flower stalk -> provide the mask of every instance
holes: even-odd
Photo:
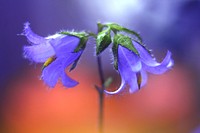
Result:
[[[97,56],[98,70],[101,83],[101,87],[97,87],[96,85],[96,89],[99,95],[99,124],[98,122],[99,129],[99,133],[102,133],[103,131],[103,116],[104,112],[103,114],[104,104],[104,93],[105,87],[104,83],[105,81],[103,72],[102,67],[101,57],[99,56]]]
[[[101,87],[99,87],[95,85],[95,87],[98,93],[99,97],[99,119],[98,123],[99,133],[103,133],[103,120],[104,116],[103,118],[104,110],[104,90],[106,89],[105,86],[105,81],[102,65],[101,56],[99,55],[97,55],[97,58],[98,72],[101,84]],[[98,25],[98,33],[102,31],[103,27],[99,22]]]

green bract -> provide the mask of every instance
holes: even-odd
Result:
[[[123,34],[116,34],[114,37],[113,42],[114,40],[114,44],[112,49],[114,57],[114,66],[117,71],[118,69],[118,45],[120,45],[130,50],[136,54],[136,55],[140,55],[139,54],[137,50],[134,46],[130,37],[122,35]]]
[[[114,37],[114,44],[118,44],[123,46],[124,47],[125,47],[130,50],[134,52],[135,54],[139,55],[138,51],[137,50],[134,46],[130,37],[122,35],[123,34],[116,34]]]
[[[112,41],[111,39],[111,35],[110,34],[111,30],[112,29],[108,28],[107,29],[102,31],[98,33],[96,41],[96,54],[98,55],[109,46]]]

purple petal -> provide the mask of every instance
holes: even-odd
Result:
[[[133,93],[139,90],[138,86],[136,73],[132,73],[134,72],[128,74],[132,74],[131,75],[127,80],[126,78],[126,82],[129,86],[130,87],[129,90],[130,93]],[[147,75],[145,71],[143,70],[140,71],[142,79],[141,87],[143,87],[147,82]]]
[[[139,88],[138,87],[136,74],[132,74],[131,78],[127,81],[129,85],[130,89],[129,90],[130,93],[132,93],[138,90]]]
[[[67,54],[72,53],[73,53],[77,46],[78,46],[80,39],[78,37],[70,36],[66,36],[60,39],[52,39],[50,42],[53,47],[54,47],[56,54],[57,57],[61,57],[70,56]]]
[[[141,87],[142,87],[147,83],[148,77],[146,71],[142,69],[140,72],[141,74],[142,80]]]
[[[167,54],[164,59],[161,63],[157,63],[157,65],[153,66],[149,66],[145,64],[143,64],[144,69],[149,72],[155,74],[161,74],[165,72],[170,69],[173,65],[173,60],[171,58],[171,52],[168,51]]]
[[[155,59],[156,58],[152,58],[151,54],[142,46],[138,43],[137,42],[133,42],[133,43],[135,47],[138,51],[142,62],[148,65],[149,66],[154,66],[158,64]]]
[[[39,36],[32,31],[29,25],[31,24],[28,22],[27,21],[24,25],[24,33],[23,33],[31,43],[32,44],[38,44],[45,43],[45,41],[46,41],[43,37]]]
[[[53,62],[42,71],[42,76],[41,76],[44,81],[49,87],[53,88],[56,84],[58,80],[59,76],[60,78],[61,73],[63,73],[62,64],[62,59],[57,59]]]
[[[63,85],[68,88],[70,88],[75,86],[79,83],[78,82],[74,80],[67,76],[65,72],[65,68],[67,67],[75,61],[81,56],[82,52],[83,51],[80,51],[76,53],[70,53],[68,54],[69,56],[63,58],[63,60],[66,60],[62,62],[64,63],[62,64],[64,69],[63,68],[63,72],[61,76]]]
[[[71,88],[77,85],[78,83],[78,82],[74,80],[69,77],[64,73],[62,73],[62,77],[60,78],[62,78],[62,82],[65,87]]]
[[[131,85],[132,89],[132,91],[131,88],[130,87],[130,92],[131,90],[132,92],[135,88],[132,84],[132,80],[131,80],[133,77],[135,81],[136,79],[135,73],[141,70],[142,66],[138,56],[131,51],[126,48],[122,47],[124,46],[119,45],[118,50],[118,68],[121,78],[121,84],[120,86],[116,91],[112,92],[104,91],[108,94],[115,94],[120,92],[125,88],[126,84],[127,84]]]
[[[124,47],[120,45],[119,44],[118,51],[118,66],[121,70],[122,71],[128,71],[128,70],[133,72],[137,72],[141,70],[142,66],[140,59],[136,54]]]
[[[55,55],[55,53],[53,47],[48,43],[46,44],[35,45],[29,46],[24,46],[24,57],[29,59],[29,60],[33,61],[37,63],[45,62],[48,58],[54,55]]]
[[[68,88],[76,86],[78,83],[78,82],[72,79],[66,75],[65,71],[66,67],[67,67],[73,62],[80,56],[82,52],[81,51],[77,53],[71,53],[70,56],[63,58],[61,58],[59,57],[43,70],[42,77],[42,78],[46,84],[50,86],[50,87],[54,87],[57,82],[60,76],[62,82],[64,86]]]

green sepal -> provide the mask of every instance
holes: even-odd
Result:
[[[139,55],[138,51],[137,50],[134,45],[133,46],[132,39],[130,37],[122,35],[123,34],[116,34],[114,37],[114,43],[117,44],[121,45],[121,46],[125,47],[133,52],[138,55]]]
[[[59,34],[69,35],[74,36],[81,38],[89,35],[87,34],[89,33],[84,32],[80,32],[68,31],[61,31]]]
[[[86,37],[81,37],[80,40],[79,44],[74,51],[75,52],[79,52],[79,51],[84,49],[86,46],[87,40],[88,42],[88,37],[84,36]]]
[[[61,34],[68,35],[78,37],[80,40],[78,45],[74,51],[75,52],[79,52],[79,51],[84,49],[88,40],[88,35],[89,37],[88,33],[82,32],[73,32],[63,31],[59,33]]]
[[[111,29],[115,34],[120,31],[122,31],[133,35],[136,36],[139,42],[142,43],[142,39],[140,35],[136,32],[132,30],[126,28],[115,23],[110,23],[106,24],[107,26],[111,28]]]
[[[98,33],[96,41],[96,54],[98,55],[108,47],[111,43],[112,42],[110,33],[110,31],[111,33],[110,28],[106,28],[108,29],[102,31]]]
[[[137,50],[134,45],[133,46],[132,39],[130,37],[122,35],[123,34],[116,34],[114,37],[114,44],[112,48],[113,53],[114,57],[114,67],[117,71],[118,69],[118,46],[120,45],[130,50],[135,53],[135,54],[139,56],[139,54]]]

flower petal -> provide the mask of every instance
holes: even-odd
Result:
[[[45,62],[48,58],[54,55],[55,55],[55,53],[53,47],[48,43],[46,44],[35,45],[29,46],[24,46],[24,57],[28,59],[37,63]]]
[[[148,79],[147,72],[146,71],[142,69],[140,72],[141,74],[142,80],[141,87],[142,87],[146,84]]]
[[[132,93],[138,90],[139,90],[137,82],[137,78],[135,73],[133,74],[132,74],[130,79],[126,82],[128,82],[130,89],[129,87],[129,92]]]
[[[72,36],[66,36],[60,39],[52,39],[50,42],[53,47],[54,47],[56,54],[57,57],[63,57],[68,56],[69,53],[73,53],[77,46],[78,46],[80,39],[78,37]]]
[[[48,66],[44,69],[43,68],[42,75],[43,76],[41,76],[44,81],[49,87],[53,88],[56,84],[61,74],[62,72],[63,74],[62,63],[62,59],[57,59]]]
[[[118,51],[118,66],[121,70],[122,71],[128,71],[128,70],[133,72],[137,72],[141,70],[142,66],[140,59],[136,54],[124,47],[120,45],[119,44]]]
[[[24,33],[23,33],[27,38],[29,42],[30,40],[31,44],[38,44],[45,43],[46,39],[45,41],[45,38],[38,35],[34,33],[31,29],[29,25],[31,24],[28,22],[27,21],[24,25]]]
[[[122,91],[125,87],[125,81],[122,77],[121,82],[121,83],[120,87],[116,90],[112,92],[110,92],[106,90],[104,92],[108,94],[116,94]]]
[[[78,83],[78,82],[72,79],[66,75],[65,71],[66,67],[67,67],[75,61],[80,56],[82,52],[81,51],[77,53],[71,53],[70,56],[63,58],[61,58],[59,57],[43,70],[42,74],[42,78],[46,84],[50,86],[50,87],[54,87],[57,82],[59,77],[60,77],[62,82],[64,86],[68,88],[76,86]]]
[[[63,71],[62,75],[61,79],[62,77],[62,82],[65,87],[71,88],[77,85],[78,83],[78,82],[72,79],[68,76],[67,77],[66,72],[65,74]]]
[[[67,67],[80,57],[82,53],[82,51],[80,51],[76,53],[69,53],[67,57],[66,57],[62,59],[66,61],[63,62],[63,69],[64,67],[63,72],[61,76],[63,85],[68,88],[70,88],[75,86],[79,83],[78,82],[70,78],[65,72],[65,68]]]
[[[133,42],[134,45],[138,51],[142,62],[148,65],[149,66],[153,66],[158,65],[158,64],[155,59],[156,58],[152,58],[151,54],[142,46],[138,43],[137,42]]]
[[[135,77],[136,72],[140,71],[142,67],[141,63],[138,56],[131,51],[124,47],[120,45],[119,44],[118,51],[118,70],[120,74],[121,78],[121,84],[120,86],[116,91],[112,92],[104,91],[108,94],[115,94],[120,92],[125,88],[126,84],[127,84],[131,85],[132,80],[131,80],[133,77],[137,86],[136,75]],[[133,91],[135,88],[134,86]],[[133,88],[133,85],[132,86]]]
[[[149,66],[145,64],[143,64],[143,68],[147,71],[154,74],[161,74],[165,72],[170,69],[173,65],[173,60],[171,58],[171,52],[168,51],[167,54],[164,59],[161,63],[157,63],[157,65],[155,66]]]

